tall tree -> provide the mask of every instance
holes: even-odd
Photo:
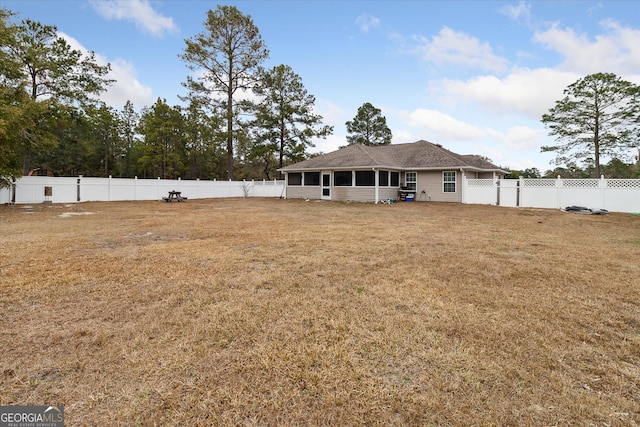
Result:
[[[190,70],[195,71],[194,76],[189,76],[184,86],[190,91],[190,96],[202,102],[211,104],[222,103],[226,114],[227,170],[228,179],[233,179],[234,153],[234,120],[240,112],[240,105],[235,103],[234,96],[240,91],[248,90],[253,86],[260,64],[268,57],[269,53],[251,17],[243,14],[234,6],[219,6],[213,11],[209,10],[204,25],[205,31],[187,40],[184,53],[180,56]],[[220,94],[224,95],[222,99],[217,98]]]
[[[23,129],[28,128],[29,120],[25,114],[29,98],[26,93],[24,83],[21,78],[21,65],[11,54],[11,46],[15,45],[17,27],[9,21],[14,14],[6,9],[0,7],[0,187],[9,186],[20,173],[21,136]]]
[[[56,115],[60,118],[51,125],[51,132],[58,143],[48,145],[33,152],[32,162],[42,168],[50,170],[56,175],[65,176],[75,176],[80,175],[91,176],[100,175],[99,161],[94,163],[94,133],[93,124],[87,114],[80,109],[69,107],[62,108],[62,104],[54,104],[61,109]],[[46,116],[51,117],[51,113]]]
[[[119,135],[122,141],[123,154],[124,166],[120,164],[120,171],[123,172],[125,177],[131,177],[131,163],[133,152],[139,141],[137,130],[140,115],[135,111],[133,103],[128,99],[119,115],[118,121],[119,125]]]
[[[99,108],[93,108],[89,109],[89,116],[92,127],[91,141],[93,144],[93,151],[96,162],[99,166],[99,171],[98,175],[105,177],[113,175],[119,165],[117,163],[124,151],[120,131],[119,115],[116,110],[102,103]]]
[[[223,118],[216,114],[209,114],[199,105],[192,100],[184,111],[186,124],[185,128],[187,141],[186,145],[187,153],[189,160],[189,177],[193,179],[201,177],[214,178],[224,177],[222,175],[218,176],[217,171],[219,164],[224,162],[224,148],[221,143],[222,142],[220,128]]]
[[[110,70],[110,65],[102,66],[96,63],[94,52],[90,52],[86,55],[78,50],[72,49],[65,39],[57,35],[57,27],[26,19],[18,27],[16,44],[11,50],[15,58],[22,63],[23,73],[28,82],[28,87],[31,98],[35,100],[45,97],[53,97],[66,104],[83,104],[92,101],[91,97],[104,91],[113,81],[104,77]]]
[[[550,135],[556,137],[556,145],[542,147],[541,152],[557,152],[556,165],[567,164],[573,160],[593,159],[596,177],[601,175],[601,156],[617,157],[623,159],[630,157],[629,149],[637,144],[640,137],[640,87],[622,79],[611,73],[597,73],[582,78],[567,87],[564,92],[566,96],[561,100],[557,101],[555,106],[542,116],[542,121],[550,131]]]
[[[143,109],[138,130],[144,139],[143,148],[143,154],[139,161],[147,172],[155,176],[163,178],[170,178],[181,177],[184,173],[186,139],[184,117],[179,106],[170,107],[165,100],[159,98],[152,107]]]
[[[28,125],[21,129],[24,150],[23,173],[27,172],[30,167],[31,151],[47,142],[56,142],[51,140],[51,133],[42,131],[41,124],[48,122],[46,116],[50,110],[46,105],[58,103],[64,105],[81,107],[92,101],[92,97],[104,91],[113,81],[105,77],[110,69],[110,65],[102,66],[98,65],[93,52],[86,55],[70,46],[63,38],[58,35],[56,27],[26,19],[14,27],[10,39],[1,47],[3,63],[18,64],[17,74],[12,66],[11,69],[14,75],[11,81],[14,87],[18,86],[26,90],[31,103],[39,103],[46,104],[41,109],[33,105],[24,111],[30,114],[27,119]],[[3,83],[10,81],[3,79]]]
[[[25,92],[19,88],[13,88],[0,85],[0,187],[8,186],[12,183],[14,179],[21,175],[22,170],[21,163],[24,130],[30,127],[31,123],[27,114],[30,102]]]
[[[375,107],[370,103],[367,102],[357,109],[357,113],[353,120],[345,122],[348,134],[346,137],[349,145],[360,144],[371,146],[382,145],[387,145],[391,143],[392,137],[392,131],[387,127],[386,117],[381,115],[381,110]]]
[[[255,119],[252,124],[256,135],[256,143],[253,149],[253,155],[262,159],[266,162],[276,154],[278,161],[278,167],[283,167],[285,157],[292,161],[304,160],[306,147],[313,146],[312,138],[323,138],[331,134],[334,128],[322,124],[323,117],[314,113],[315,97],[307,92],[300,77],[289,66],[279,65],[263,73],[259,83],[253,90],[260,100],[255,106]],[[270,178],[268,166],[265,170],[266,178]]]

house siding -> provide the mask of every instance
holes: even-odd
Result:
[[[462,181],[462,177],[460,171],[456,171],[456,193],[445,193],[443,190],[443,171],[435,171],[433,172],[418,172],[417,177],[416,200],[421,201],[428,200],[426,201],[449,202],[462,202],[462,195],[461,191]],[[422,195],[422,191],[426,191],[426,195]]]
[[[494,172],[486,172],[470,171],[466,171],[465,174],[466,178],[471,179],[493,179],[494,177]]]
[[[375,202],[375,188],[369,187],[355,187],[331,187],[331,200],[342,201]],[[321,191],[320,187],[301,186],[286,186],[286,197],[290,199],[321,199]],[[389,199],[397,200],[398,196],[398,187],[381,187],[379,190],[379,201],[385,201]]]
[[[482,173],[477,173],[476,176],[479,179],[493,179],[494,177],[494,173],[492,172],[486,172]]]
[[[375,188],[371,187],[332,187],[332,200],[341,201],[371,202],[375,202]]]
[[[379,190],[379,201],[387,201],[388,199],[397,200],[398,198],[398,192],[400,190],[396,187],[381,187]]]
[[[319,186],[286,186],[286,197],[292,199],[320,199],[321,195],[321,190]]]

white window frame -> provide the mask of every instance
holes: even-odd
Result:
[[[407,189],[414,190],[414,192],[417,188],[417,172],[405,172],[405,185]],[[409,178],[410,175],[414,177],[414,180],[410,181]]]
[[[457,172],[455,171],[443,171],[442,176],[443,188],[442,186],[443,193],[457,193]],[[447,191],[447,184],[453,184],[454,188],[454,191]],[[453,180],[449,179],[451,178],[451,174],[453,174]]]

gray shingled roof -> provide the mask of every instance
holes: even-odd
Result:
[[[460,168],[491,171],[502,171],[500,168],[476,155],[459,155],[448,150],[439,145],[422,140],[412,143],[377,146],[351,145],[323,155],[315,157],[285,167],[281,170],[287,172],[302,170],[310,170],[370,167],[400,169],[423,169]]]

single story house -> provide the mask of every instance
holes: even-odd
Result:
[[[371,202],[376,203],[390,200],[399,200],[462,202],[462,177],[471,178],[500,178],[508,172],[503,170],[479,156],[457,154],[430,142],[421,140],[413,143],[395,144],[378,146],[351,145],[332,152],[309,159],[278,169],[285,174],[286,197],[343,201]]]

